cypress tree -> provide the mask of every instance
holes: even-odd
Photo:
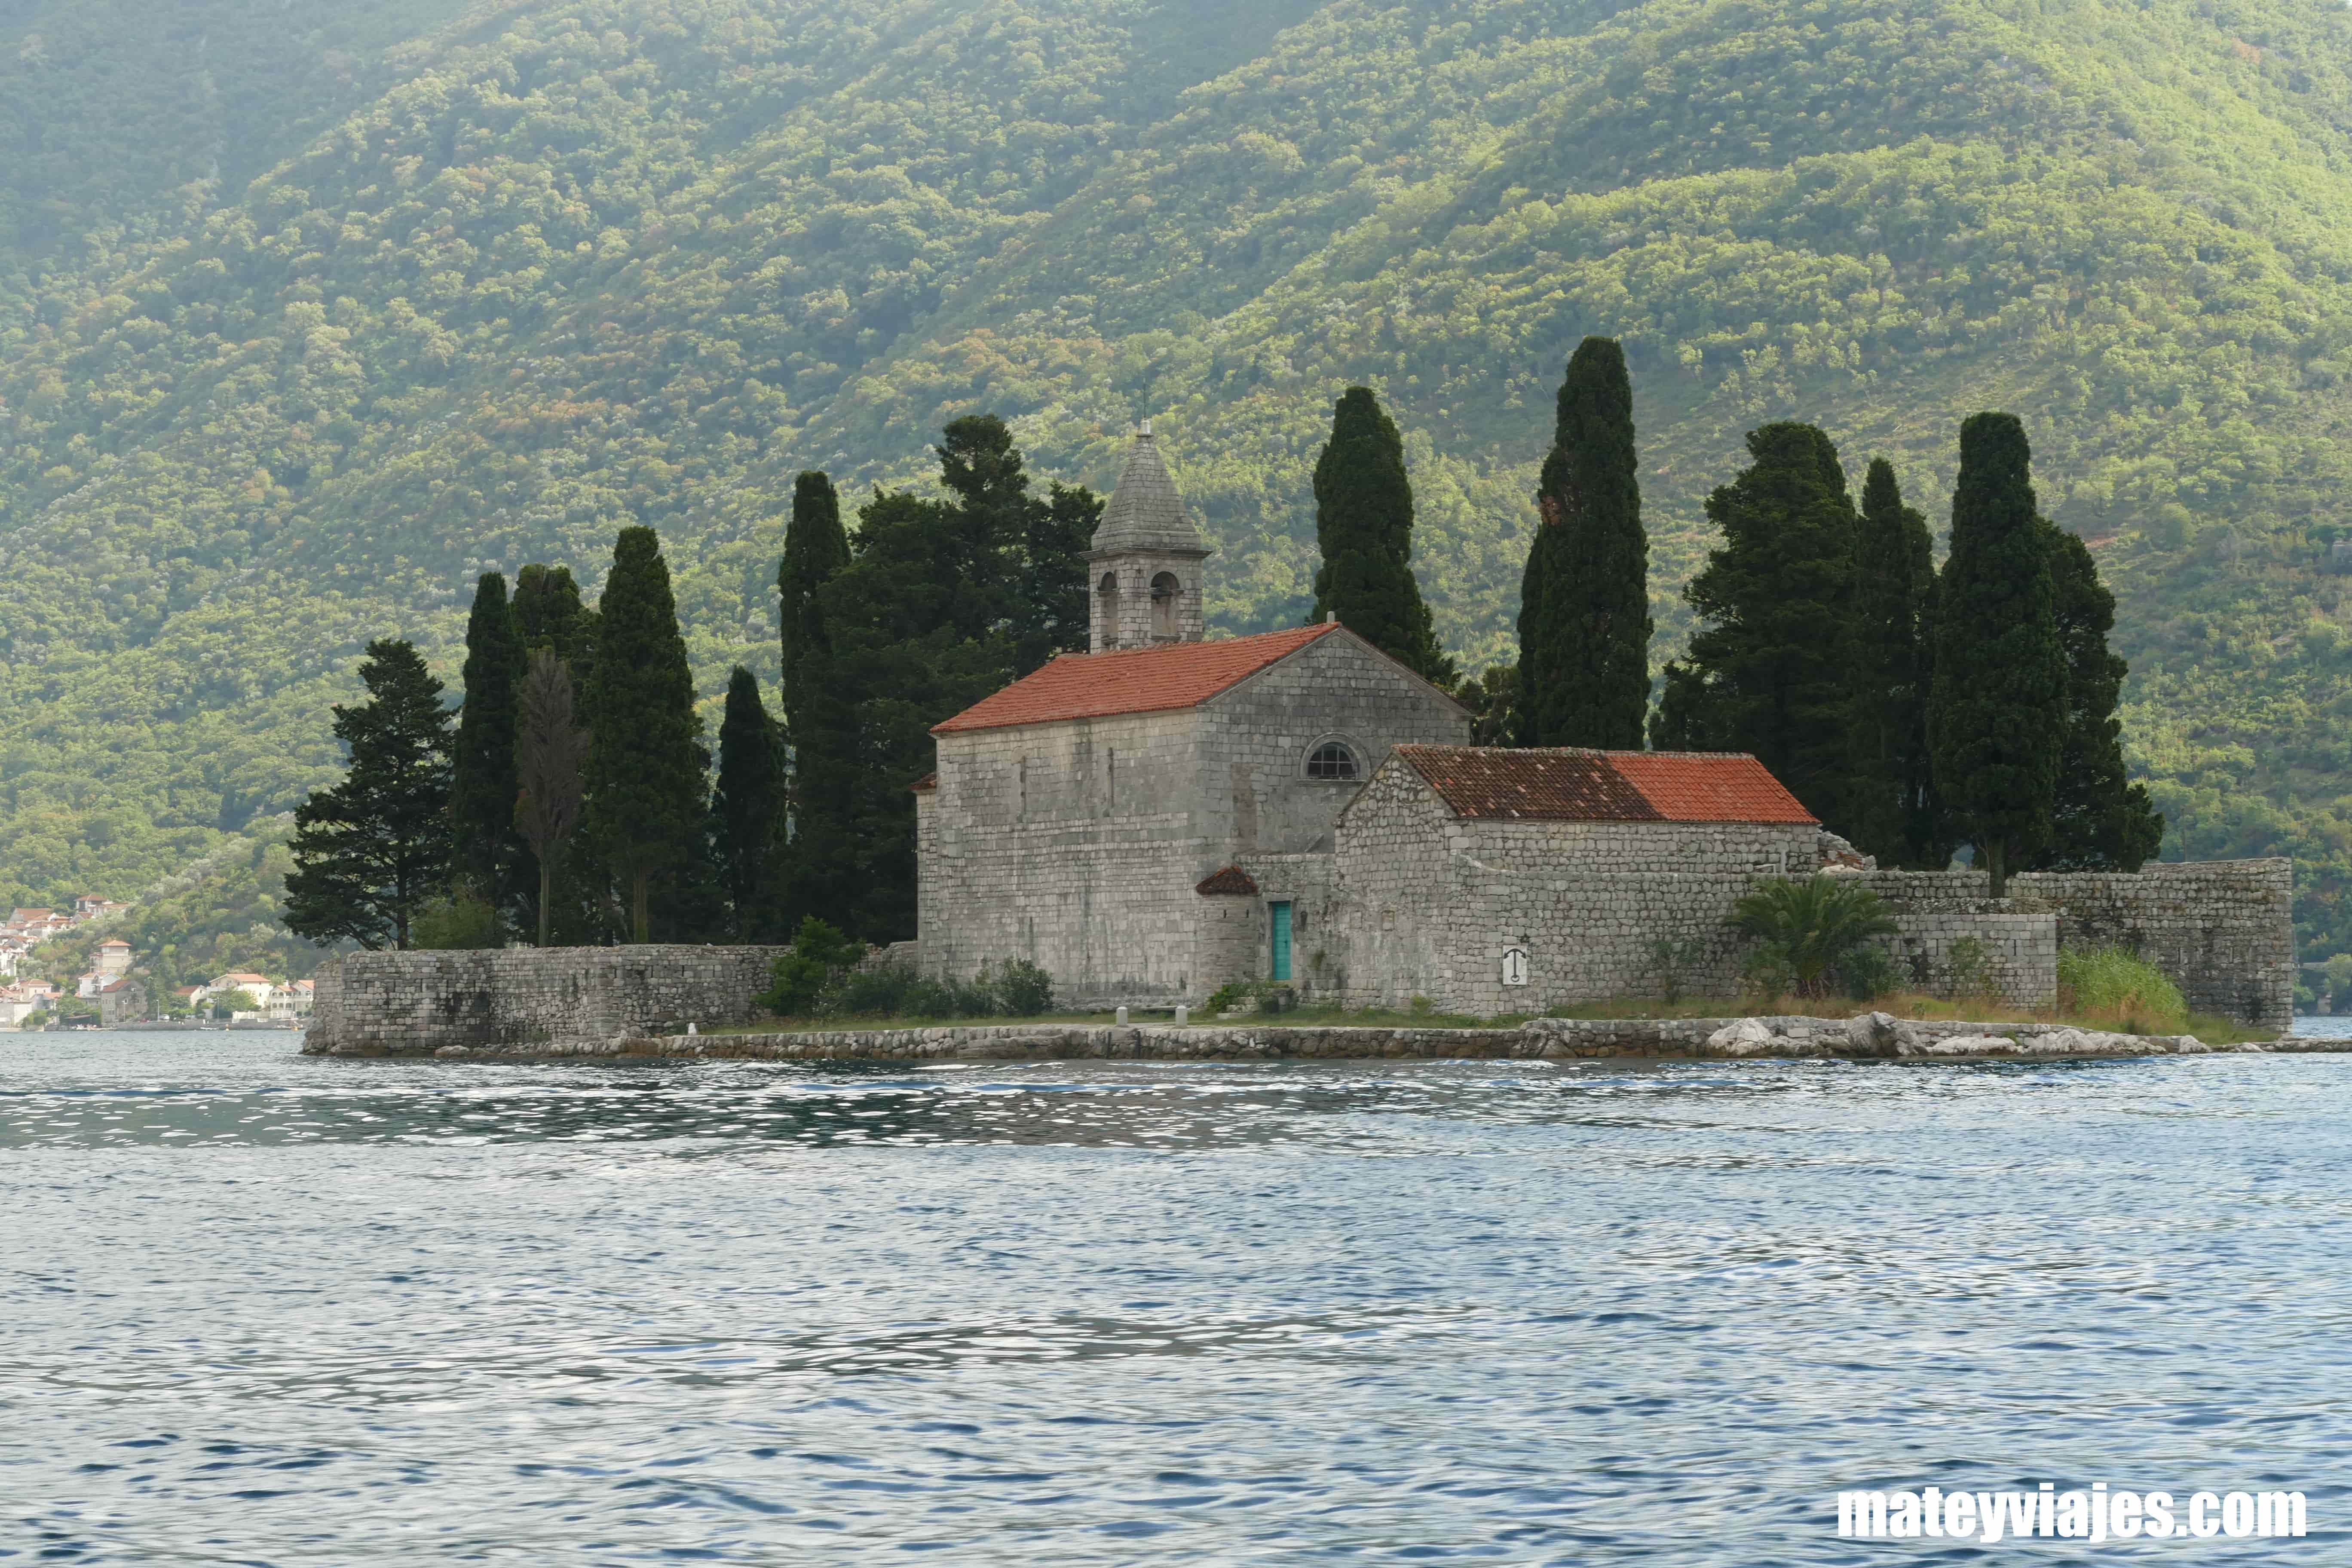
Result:
[[[2043,538],[2052,564],[2056,626],[2067,669],[2067,715],[2053,811],[2053,834],[2049,847],[2032,862],[2036,869],[2137,871],[2161,847],[2165,820],[2152,806],[2146,786],[2129,782],[2122,753],[2116,708],[2127,662],[2109,651],[2106,637],[2114,624],[2115,599],[2101,582],[2089,550],[2079,538],[2045,522]]]
[[[685,868],[697,853],[706,808],[705,777],[709,762],[669,578],[654,529],[634,525],[619,531],[613,566],[598,606],[596,644],[586,703],[590,742],[586,772],[586,823],[614,871],[628,886],[633,941],[650,942],[650,894],[655,876]]]
[[[807,687],[804,672],[811,658],[822,653],[824,641],[816,598],[824,583],[849,563],[852,552],[841,521],[837,495],[827,474],[811,469],[797,475],[779,577],[782,669],[780,697],[788,732],[798,748]]]
[[[755,676],[740,664],[731,670],[719,740],[719,763],[712,802],[712,835],[720,886],[732,914],[733,935],[742,942],[761,942],[781,932],[781,912],[776,907],[776,851],[782,839],[784,801],[781,729],[764,708]]]
[[[1630,380],[1620,343],[1608,338],[1585,337],[1570,358],[1557,400],[1554,443],[1542,468],[1537,497],[1539,522],[1524,573],[1518,628],[1521,669],[1520,742],[1528,745],[1639,749],[1649,700],[1648,645],[1654,628],[1646,593],[1647,542],[1641,517]]]
[[[1428,679],[1450,688],[1459,673],[1436,642],[1429,612],[1411,567],[1413,503],[1398,428],[1368,387],[1353,386],[1336,403],[1331,435],[1317,462],[1314,479],[1321,565],[1316,579],[1312,618],[1318,622],[1335,612],[1341,624]]]
[[[1953,498],[1950,553],[1939,580],[1929,722],[1937,788],[1990,876],[1992,897],[2004,897],[2008,875],[2050,841],[2067,713],[2067,669],[2059,636],[2051,559],[2030,478],[2030,449],[2020,420],[2008,414],[1980,413],[1963,422],[1959,469]]]
[[[1854,594],[1856,628],[1852,775],[1854,793],[1847,823],[1854,843],[1885,866],[1939,870],[1948,862],[1951,847],[1941,825],[1927,743],[1927,718],[1932,664],[1934,571],[1931,535],[1923,514],[1905,504],[1891,464],[1880,458],[1870,464],[1863,491]]]
[[[559,657],[577,661],[586,658],[592,629],[592,616],[583,607],[577,584],[569,567],[532,563],[520,567],[513,592],[512,609],[518,633],[524,648],[551,647]]]
[[[1671,666],[1654,738],[1661,748],[1738,750],[1754,753],[1817,816],[1834,826],[1844,818],[1853,622],[1853,588],[1857,522],[1835,448],[1820,428],[1789,422],[1763,426],[1746,437],[1752,464],[1731,482],[1709,494],[1705,510],[1725,537],[1685,593],[1704,624],[1690,640],[1688,659]]]
[[[524,649],[501,574],[486,572],[479,578],[467,632],[467,655],[462,672],[464,693],[456,732],[451,805],[453,876],[503,913],[511,913],[521,898],[525,849],[514,825],[519,687],[524,669]]]
[[[357,706],[334,706],[333,734],[347,746],[348,771],[341,784],[310,795],[297,810],[283,919],[293,932],[320,944],[347,939],[370,949],[410,946],[412,921],[448,876],[451,718],[441,701],[443,688],[407,640],[380,639],[369,643],[360,674],[369,699]]]

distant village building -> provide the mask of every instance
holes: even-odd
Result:
[[[1066,655],[935,727],[937,770],[916,784],[919,932],[908,955],[930,975],[968,977],[986,963],[1022,957],[1046,968],[1068,1005],[1198,1003],[1231,981],[1274,984],[1352,1006],[1415,1005],[1494,1016],[1683,986],[1699,994],[1735,990],[1743,943],[1727,923],[1735,901],[1764,878],[1820,872],[1870,879],[1903,927],[1889,955],[1924,981],[1964,959],[2011,1002],[2052,1005],[2059,942],[2122,942],[2146,950],[2181,981],[2194,1005],[2284,1027],[2292,1016],[2291,870],[2284,860],[2153,867],[2136,876],[2020,875],[1999,904],[1986,898],[1980,873],[1880,873],[1822,826],[1748,755],[1471,748],[1469,715],[1451,697],[1339,625],[1203,641],[1205,541],[1189,516],[1147,427],[1135,439],[1090,551],[1090,652]]]
[[[110,939],[99,944],[95,953],[95,972],[109,978],[128,973],[131,966],[132,952],[130,942],[119,939]]]
[[[143,981],[126,975],[109,980],[97,993],[100,1014],[100,1021],[102,1027],[113,1028],[128,1023],[142,1020],[148,1016],[148,990]]]

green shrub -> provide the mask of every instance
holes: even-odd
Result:
[[[756,999],[759,1005],[782,1017],[809,1014],[836,973],[856,963],[864,955],[864,947],[826,922],[813,916],[803,921],[790,952],[778,957],[772,965],[771,988]]]
[[[434,951],[499,949],[505,945],[504,931],[495,906],[470,889],[454,891],[426,903],[413,919],[410,936],[413,949]]]
[[[1005,959],[998,966],[992,978],[982,973],[1000,1010],[1007,1016],[1024,1017],[1040,1016],[1053,1009],[1054,994],[1051,976],[1035,963],[1026,960]]]
[[[2130,1032],[2174,1032],[2186,1026],[2189,1009],[2179,986],[2146,960],[2119,947],[2062,951],[2057,963],[2062,1005],[2070,1013],[2120,1021]]]
[[[1871,889],[1849,879],[1819,874],[1808,879],[1770,881],[1744,895],[1736,904],[1731,924],[1759,942],[1744,973],[1770,997],[1780,993],[1763,984],[1767,977],[1806,997],[1826,995],[1835,968],[1856,948],[1876,936],[1894,934],[1897,928]]]
[[[1204,1005],[1203,1011],[1212,1016],[1238,1008],[1254,996],[1254,985],[1250,981],[1234,980],[1228,982],[1213,993]]]
[[[1849,997],[1856,1001],[1867,1002],[1896,988],[1898,974],[1895,961],[1885,948],[1874,942],[1864,942],[1851,949],[1837,965],[1838,973]]]

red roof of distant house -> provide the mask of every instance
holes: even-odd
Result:
[[[1192,708],[1315,640],[1341,629],[1328,622],[1253,636],[1205,642],[1164,644],[1147,648],[1060,656],[1038,670],[933,728],[939,733]]]
[[[1538,820],[1609,820],[1816,825],[1817,821],[1755,757],[1742,753],[1641,752],[1561,749],[1472,748],[1404,744],[1394,749],[1460,816]]]

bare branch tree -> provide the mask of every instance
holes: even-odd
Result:
[[[518,795],[515,825],[530,847],[539,865],[538,946],[548,946],[553,874],[582,815],[583,769],[588,748],[589,733],[575,723],[573,685],[568,664],[551,648],[531,649],[522,689],[517,736]]]

